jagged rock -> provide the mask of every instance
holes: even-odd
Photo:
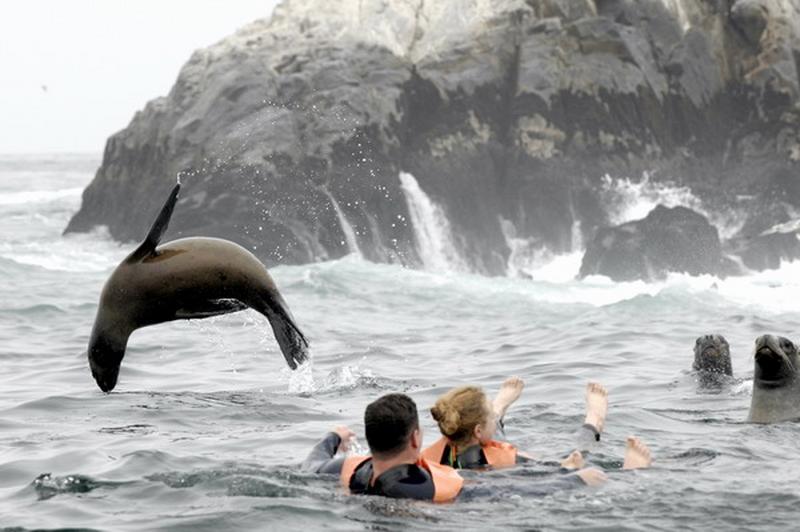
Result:
[[[731,8],[731,18],[734,24],[742,33],[750,44],[754,46],[758,46],[769,21],[769,15],[768,8],[762,0],[737,0]]]
[[[703,274],[724,275],[729,273],[729,263],[724,259],[718,232],[703,215],[684,207],[669,208],[659,205],[643,219],[599,230],[587,247],[580,270],[580,277],[597,274],[607,276],[616,281],[629,281],[638,279],[651,280],[663,279],[670,271],[699,275]]]
[[[472,0],[285,0],[268,20],[256,21],[230,37],[191,56],[168,96],[151,101],[124,130],[108,139],[102,165],[66,231],[84,231],[102,223],[117,240],[140,239],[178,172],[186,185],[169,232],[221,236],[241,242],[268,263],[294,263],[335,258],[356,250],[371,260],[420,264],[420,255],[398,173],[410,172],[449,220],[463,259],[477,273],[504,274],[510,250],[503,235],[501,219],[512,226],[516,235],[557,253],[571,250],[579,239],[608,224],[609,216],[598,190],[603,176],[635,176],[649,170],[655,179],[679,180],[716,209],[742,208],[742,217],[751,213],[737,198],[752,196],[756,205],[769,205],[777,194],[788,204],[800,207],[800,193],[792,179],[800,159],[800,84],[797,71],[800,6],[777,0],[718,2],[699,0],[501,0],[480,3]]]
[[[743,237],[732,243],[733,252],[741,258],[743,265],[749,269],[757,271],[779,268],[782,261],[788,261],[800,259],[800,240],[795,232],[789,233],[773,233],[755,236],[749,238]]]

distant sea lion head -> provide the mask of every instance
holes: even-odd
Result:
[[[797,348],[793,342],[784,337],[769,335],[763,335],[756,339],[755,346],[755,353],[754,386],[763,389],[771,389],[780,388],[793,383],[797,376],[797,370],[800,365]]]
[[[729,344],[723,336],[718,334],[711,334],[702,336],[697,338],[694,349],[694,358],[693,369],[696,371],[714,374],[733,376]]]

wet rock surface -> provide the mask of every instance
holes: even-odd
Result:
[[[741,258],[742,263],[747,269],[758,271],[779,268],[782,261],[789,261],[800,259],[800,241],[794,232],[787,233],[773,233],[748,237],[741,237],[735,240],[731,244],[734,253]]]

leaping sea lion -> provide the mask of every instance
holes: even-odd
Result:
[[[796,345],[786,338],[769,335],[763,335],[756,340],[754,357],[755,365],[752,398],[748,421],[759,423],[770,423],[800,418],[800,379],[798,379],[798,368],[800,368],[800,359]]]
[[[694,360],[692,369],[696,371],[701,384],[708,385],[717,384],[721,384],[729,377],[733,375],[729,344],[722,335],[714,334],[697,337],[694,349]]]
[[[251,308],[267,317],[287,363],[293,369],[307,359],[308,342],[296,324],[289,309],[263,264],[249,251],[230,241],[214,238],[195,237],[175,240],[159,246],[159,241],[166,230],[178,197],[180,183],[175,186],[146,238],[113,272],[102,290],[97,314],[89,342],[88,357],[93,377],[104,392],[110,392],[116,385],[120,368],[130,334],[138,328],[178,319],[198,319],[225,314]]]

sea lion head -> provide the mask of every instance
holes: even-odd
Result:
[[[697,338],[694,349],[694,358],[693,369],[696,371],[721,375],[733,376],[729,345],[725,338],[721,335],[715,334],[701,336]]]
[[[756,339],[755,346],[755,353],[754,386],[763,389],[772,389],[786,386],[794,382],[797,374],[797,368],[800,367],[797,348],[793,342],[784,337],[769,335],[763,335]]]
[[[114,389],[117,383],[121,363],[124,357],[130,332],[119,327],[112,327],[104,326],[103,320],[96,320],[90,339],[87,354],[92,375],[102,391],[109,392]]]

